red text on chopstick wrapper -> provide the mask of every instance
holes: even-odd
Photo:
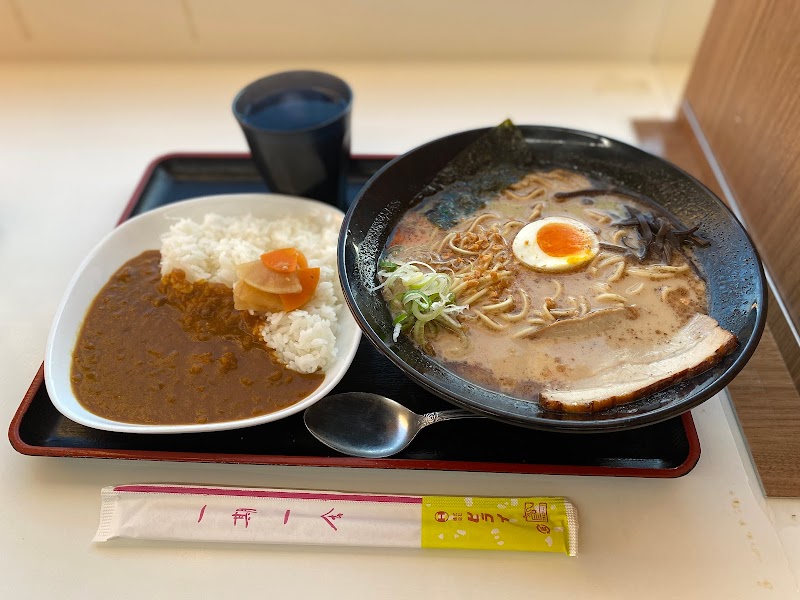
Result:
[[[251,522],[251,518],[259,511],[254,508],[236,508],[232,514],[234,528],[241,520],[245,528],[249,528]],[[329,527],[335,531],[339,531],[334,522],[344,518],[343,512],[337,512],[335,508],[331,508],[318,517]],[[288,508],[283,513],[282,525],[287,525],[292,510]],[[206,504],[200,509],[197,523],[201,522],[206,512],[208,505]],[[271,526],[271,522],[266,522],[265,525]]]
[[[257,510],[253,508],[237,508],[232,515],[234,527],[239,520],[243,520],[245,528],[249,526],[251,515],[257,512]]]

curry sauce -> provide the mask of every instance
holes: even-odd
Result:
[[[113,275],[94,300],[85,318],[72,357],[71,383],[76,397],[83,406],[96,415],[117,421],[141,424],[184,424],[221,422],[244,419],[277,411],[292,405],[311,394],[323,381],[325,375],[296,373],[282,365],[260,336],[258,319],[235,308],[232,292],[226,285],[202,281],[190,283],[179,269],[163,277],[160,273],[160,252],[147,251],[127,262]]]

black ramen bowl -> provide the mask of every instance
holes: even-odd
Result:
[[[392,343],[393,322],[379,290],[375,292],[377,263],[389,236],[403,215],[415,204],[415,197],[450,160],[489,129],[470,130],[432,141],[391,161],[366,184],[346,214],[339,241],[339,267],[344,293],[350,309],[368,339],[416,383],[451,403],[505,422],[533,428],[572,432],[612,431],[643,426],[674,417],[694,407],[718,393],[742,369],[754,351],[762,333],[766,315],[765,280],[761,263],[748,235],[729,209],[706,187],[676,166],[632,146],[595,134],[559,128],[538,126],[519,127],[535,158],[534,168],[564,167],[651,198],[684,223],[701,225],[701,232],[712,244],[694,249],[693,258],[707,282],[709,314],[738,338],[739,346],[708,371],[636,401],[595,413],[560,413],[544,409],[534,401],[517,398],[479,386],[451,372],[425,354],[405,335]]]

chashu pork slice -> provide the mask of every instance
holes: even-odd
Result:
[[[623,361],[599,374],[574,382],[568,390],[545,389],[540,392],[540,404],[547,409],[569,412],[594,412],[631,401],[662,389],[678,381],[691,377],[709,369],[735,348],[738,342],[735,335],[720,327],[713,317],[697,314],[667,342],[656,350],[636,358]]]

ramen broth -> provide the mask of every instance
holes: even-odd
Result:
[[[452,371],[479,384],[517,397],[534,399],[541,388],[570,389],[575,382],[612,368],[635,356],[639,361],[672,337],[695,313],[706,313],[706,286],[682,252],[671,250],[668,264],[657,255],[638,260],[635,255],[642,251],[643,242],[635,227],[616,224],[630,218],[629,207],[646,214],[660,214],[655,208],[625,195],[595,193],[570,195],[563,193],[598,188],[583,175],[561,169],[530,174],[486,202],[484,207],[464,217],[451,229],[437,228],[426,215],[432,199],[425,200],[401,220],[389,240],[383,259],[398,263],[418,261],[452,277],[453,303],[467,307],[455,317],[461,328],[428,326],[423,349]],[[567,272],[539,270],[524,265],[512,251],[512,242],[525,225],[547,218],[571,218],[590,227],[600,248],[592,260]],[[384,295],[388,300],[397,291],[384,287]]]

